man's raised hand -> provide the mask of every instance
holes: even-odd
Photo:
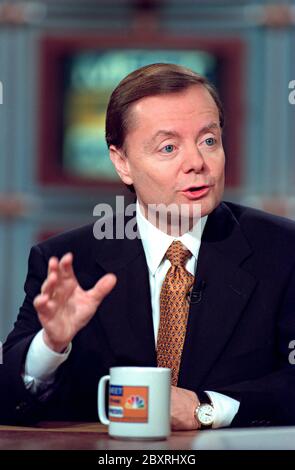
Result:
[[[34,306],[38,314],[39,319],[44,329],[43,336],[44,340],[48,347],[57,352],[62,352],[68,345],[80,329],[87,324],[94,314],[106,295],[112,290],[116,283],[116,276],[113,274],[107,274],[100,279],[92,289],[86,291],[81,288],[73,270],[73,256],[70,252],[62,257],[60,261],[54,257],[50,258],[48,266],[48,275],[41,288],[41,292],[34,300]]]

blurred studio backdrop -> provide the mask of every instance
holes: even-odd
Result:
[[[142,65],[154,62],[172,62],[185,65],[209,77],[217,86],[225,107],[226,123],[224,138],[227,160],[226,199],[259,208],[295,219],[295,1],[288,1],[130,0],[63,0],[15,1],[0,1],[0,340],[4,340],[14,321],[23,298],[23,289],[30,246],[50,235],[94,221],[93,207],[102,201],[115,205],[115,195],[129,194],[119,182],[110,164],[104,137],[105,108],[110,93],[123,76]]]

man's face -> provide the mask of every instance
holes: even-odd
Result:
[[[182,92],[144,98],[133,104],[131,111],[131,125],[125,140],[125,154],[118,163],[118,150],[114,151],[111,145],[111,157],[123,181],[127,184],[133,184],[140,204],[145,209],[151,204],[187,204],[191,207],[197,204],[201,204],[201,217],[209,214],[220,202],[224,187],[224,170],[225,158],[222,142],[218,109],[213,99],[207,90],[203,86],[195,85]],[[120,149],[119,154],[124,154]],[[116,152],[117,158],[113,158]]]

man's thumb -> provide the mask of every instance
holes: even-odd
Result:
[[[101,278],[90,291],[91,295],[95,298],[97,302],[102,302],[105,296],[109,294],[114,287],[117,281],[117,279],[115,275],[111,273],[108,273]]]

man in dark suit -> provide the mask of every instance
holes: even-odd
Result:
[[[2,422],[30,422],[41,419],[78,420],[96,420],[96,382],[113,366],[171,366],[174,376],[172,391],[171,417],[173,429],[196,429],[202,427],[273,425],[295,424],[295,407],[293,397],[295,386],[295,371],[290,359],[290,344],[295,338],[295,226],[293,222],[234,204],[221,202],[224,183],[224,154],[222,144],[223,112],[217,93],[204,78],[185,68],[166,64],[155,64],[135,71],[124,79],[113,92],[108,107],[106,133],[111,158],[123,182],[135,189],[137,198],[136,217],[138,237],[97,240],[94,235],[99,226],[87,226],[53,238],[34,247],[31,251],[25,288],[26,296],[13,331],[7,339],[4,350],[4,364],[0,369],[1,390],[0,417]],[[149,219],[149,207],[158,203],[176,208],[187,206],[190,229],[184,233],[171,215],[164,232]],[[175,339],[175,331],[169,336],[169,314],[175,310],[175,301],[178,309],[177,314],[186,319],[178,365],[167,352]],[[173,264],[175,256],[169,257],[169,250],[176,240],[189,256],[183,266]],[[193,285],[185,294],[189,300],[186,317],[186,300],[174,299],[173,286],[179,290],[188,278]],[[203,405],[211,416],[207,423],[202,414]],[[195,219],[195,208],[200,207],[200,218]],[[178,284],[173,277],[176,272],[180,276]]]

